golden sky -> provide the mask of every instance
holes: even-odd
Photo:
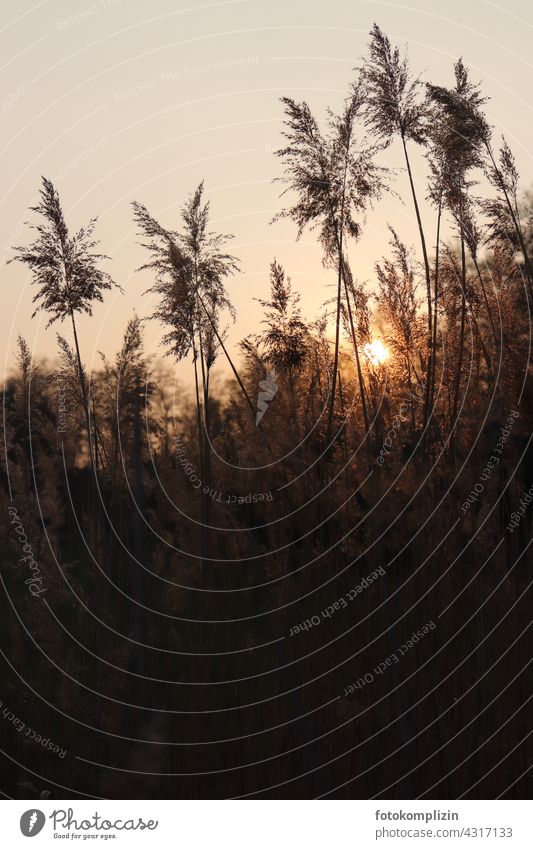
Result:
[[[308,100],[317,117],[324,118],[326,107],[339,108],[353,74],[352,68],[365,51],[370,27],[375,19],[395,44],[408,44],[412,67],[426,79],[445,84],[452,83],[452,63],[461,55],[491,98],[486,111],[498,134],[504,132],[516,154],[524,188],[532,181],[531,43],[533,38],[533,12],[525,0],[506,0],[505,6],[485,0],[398,3],[355,0],[230,0],[222,2],[114,0],[24,2],[5,6],[0,25],[2,85],[0,114],[2,182],[0,205],[0,260],[2,267],[1,355],[5,370],[11,367],[17,332],[25,336],[37,356],[55,356],[55,331],[70,335],[68,326],[46,329],[44,315],[31,320],[33,294],[25,266],[5,264],[12,254],[9,246],[27,241],[30,235],[22,223],[35,200],[41,174],[50,177],[59,189],[67,220],[74,230],[96,214],[102,251],[113,257],[106,268],[125,289],[125,295],[111,293],[90,319],[79,320],[81,350],[89,367],[98,365],[98,350],[111,354],[118,349],[123,329],[134,308],[144,317],[154,306],[141,294],[152,282],[147,274],[134,272],[145,256],[136,243],[130,201],[141,200],[164,225],[176,227],[180,202],[204,177],[215,229],[236,234],[231,250],[242,259],[242,273],[228,282],[228,290],[239,317],[228,338],[231,349],[246,334],[258,328],[261,307],[252,299],[267,294],[269,264],[274,256],[283,264],[302,294],[303,313],[312,318],[333,291],[334,274],[322,268],[320,250],[311,232],[296,244],[294,227],[288,222],[268,223],[279,208],[279,164],[272,153],[280,141],[282,95]],[[409,243],[417,241],[405,173],[400,169],[394,185],[406,203],[389,194],[369,216],[365,238],[350,249],[351,265],[358,279],[373,282],[373,263],[386,251],[388,220]],[[147,327],[148,350],[156,354],[160,330],[154,324]],[[425,167],[419,158],[413,166],[421,194],[425,194]],[[398,149],[394,145],[384,156],[388,164],[402,168]],[[432,211],[423,208],[428,233],[434,232]]]

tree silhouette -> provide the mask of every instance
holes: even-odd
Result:
[[[37,305],[34,315],[41,309],[49,315],[48,326],[67,318],[71,320],[77,360],[78,377],[89,445],[89,455],[92,463],[93,456],[88,392],[80,351],[75,316],[79,313],[92,314],[94,301],[102,302],[104,292],[116,285],[108,274],[99,269],[99,262],[107,257],[92,251],[99,243],[92,238],[97,219],[92,219],[86,227],[71,235],[67,227],[57,191],[50,180],[43,178],[40,193],[40,202],[30,210],[41,216],[44,222],[29,225],[37,234],[37,238],[29,246],[16,246],[17,255],[10,261],[19,261],[27,265],[32,273],[32,284],[39,288],[33,300]]]
[[[391,350],[397,355],[404,368],[408,386],[413,428],[416,424],[413,387],[413,378],[419,386],[421,382],[416,363],[423,338],[420,316],[420,302],[416,295],[416,274],[413,261],[405,245],[401,242],[393,228],[389,226],[391,237],[392,258],[383,260],[375,266],[379,289],[377,299],[381,313],[389,324],[390,332],[386,338]]]
[[[156,282],[147,292],[159,295],[159,303],[150,318],[160,320],[169,329],[163,338],[163,342],[178,361],[186,356],[192,349],[194,370],[200,470],[202,483],[202,545],[205,552],[209,503],[204,488],[210,485],[209,382],[210,370],[216,358],[217,344],[223,350],[251,410],[255,416],[255,411],[238,372],[226,349],[219,326],[221,311],[227,309],[233,317],[233,310],[224,288],[225,278],[239,269],[237,259],[224,250],[225,243],[230,237],[208,231],[209,203],[202,203],[203,187],[202,182],[181,208],[182,227],[180,231],[166,230],[153,218],[142,204],[133,202],[134,216],[142,234],[150,240],[144,244],[152,260],[140,268],[156,271]]]
[[[472,115],[477,113],[486,99],[480,93],[479,86],[472,83],[463,61],[459,59],[454,66],[455,88],[450,90],[427,83],[428,98],[434,107],[431,135],[435,159],[440,165],[440,174],[443,199],[456,223],[461,242],[467,244],[480,284],[494,338],[497,342],[495,324],[478,261],[478,251],[481,235],[475,220],[471,199],[468,191],[472,184],[468,177],[468,172],[483,165],[481,151],[483,135],[479,121],[472,120]]]
[[[270,300],[256,299],[267,311],[262,322],[267,328],[256,336],[257,342],[266,348],[266,359],[280,371],[298,371],[305,360],[307,349],[307,328],[302,319],[299,305],[300,295],[293,292],[290,278],[285,276],[283,267],[274,259],[270,267],[270,279],[271,285]]]
[[[266,329],[255,336],[255,343],[265,349],[265,360],[273,367],[277,374],[288,374],[291,395],[292,413],[297,426],[297,415],[294,380],[295,375],[302,369],[308,354],[309,344],[307,328],[301,317],[299,303],[300,295],[293,292],[290,278],[286,277],[283,267],[274,259],[270,267],[270,300],[256,299],[266,311],[262,324],[266,325]]]
[[[411,163],[407,146],[409,141],[425,146],[427,142],[427,114],[424,103],[419,99],[421,82],[412,76],[406,55],[402,58],[398,48],[392,48],[389,39],[375,22],[370,34],[369,55],[362,73],[365,89],[366,121],[378,138],[388,144],[396,134],[400,136],[408,174],[422,250],[426,285],[428,337],[427,342],[426,387],[425,419],[428,413],[429,391],[431,368],[431,354],[433,338],[432,323],[431,273],[424,229],[413,178]]]
[[[518,173],[511,149],[504,138],[498,155],[493,150],[491,128],[482,109],[486,99],[480,96],[463,98],[458,93],[439,86],[431,86],[432,90],[437,94],[441,103],[459,115],[462,127],[466,128],[466,138],[471,138],[474,145],[484,148],[488,159],[484,164],[485,173],[498,194],[495,201],[485,201],[482,205],[499,233],[512,240],[516,239],[523,255],[530,297],[533,290],[533,270],[527,248],[527,242],[521,222],[517,201]],[[510,222],[511,226],[502,225],[505,221]],[[514,229],[514,238],[510,233]]]
[[[328,415],[327,442],[330,443],[336,390],[339,350],[342,286],[344,282],[347,309],[351,315],[351,304],[347,295],[348,277],[345,252],[348,238],[359,239],[362,231],[362,220],[369,204],[380,196],[385,187],[386,170],[376,165],[374,159],[377,148],[357,139],[356,126],[363,104],[362,88],[357,84],[352,90],[340,115],[329,112],[327,135],[322,135],[307,103],[297,103],[289,98],[281,99],[285,106],[284,136],[289,143],[275,153],[283,161],[284,175],[281,179],[296,196],[295,202],[276,217],[288,217],[297,225],[299,238],[307,226],[318,229],[320,242],[323,248],[325,265],[335,264],[337,269],[337,289],[334,354],[332,384]],[[353,320],[351,316],[355,354],[358,348]],[[364,386],[360,391],[364,399]]]
[[[527,247],[527,241],[521,221],[521,213],[518,200],[518,190],[519,176],[514,156],[504,137],[497,161],[489,142],[487,144],[490,160],[490,165],[487,169],[487,174],[490,182],[498,193],[496,199],[487,199],[482,202],[482,207],[489,220],[489,240],[492,245],[496,244],[500,241],[506,240],[523,253],[526,277],[530,297],[533,301],[533,270]]]

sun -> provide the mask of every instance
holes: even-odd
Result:
[[[365,355],[373,366],[379,366],[389,357],[389,351],[380,339],[375,339],[365,344],[363,350]]]

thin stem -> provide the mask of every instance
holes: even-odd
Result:
[[[342,281],[342,252],[343,235],[341,230],[339,245],[338,278],[337,293],[336,326],[332,388],[329,408],[327,430],[327,440],[328,446],[331,441],[334,406],[336,391],[336,386],[339,352],[340,330],[341,285]]]
[[[442,192],[439,198],[437,224],[435,258],[434,283],[434,297],[433,332],[432,341],[430,387],[428,417],[432,413],[434,401],[436,374],[437,339],[438,319],[439,276],[440,240],[440,232],[442,213]]]
[[[350,139],[348,139],[345,148],[345,156],[342,193],[340,212],[340,228],[338,219],[335,220],[331,198],[328,190],[328,197],[334,225],[336,237],[338,254],[338,275],[337,298],[336,323],[335,349],[333,369],[333,378],[332,391],[328,418],[327,439],[328,446],[331,440],[332,426],[336,388],[336,383],[338,367],[340,332],[341,292],[341,286],[343,274],[343,259],[344,215],[346,184],[348,165],[348,154]]]
[[[428,336],[428,360],[426,366],[426,395],[424,407],[424,426],[426,422],[428,411],[428,402],[429,380],[431,365],[432,318],[431,287],[431,276],[425,237],[416,193],[406,143],[405,135],[402,133],[401,137],[414,205],[421,243],[425,272],[427,296]]]
[[[229,355],[221,337],[206,307],[202,297],[198,291],[198,298],[203,309],[206,315],[221,347],[226,357],[236,379],[251,411],[255,421],[256,412],[240,376]]]
[[[70,314],[72,325],[77,359],[79,380],[86,425],[89,450],[90,465],[94,467],[91,430],[89,408],[84,375],[77,332],[76,324],[73,312],[71,308]]]
[[[343,262],[343,274],[346,299],[351,332],[356,362],[356,366],[361,397],[361,402],[366,435],[369,436],[370,428],[366,398],[366,391],[362,371],[352,312],[346,278],[346,272],[344,268],[344,260]]]
[[[462,369],[465,329],[466,305],[466,268],[465,245],[463,236],[461,236],[461,278],[462,282],[461,287],[461,314],[460,331],[458,361],[455,384],[453,409],[452,418],[452,429],[455,429],[460,388]]]

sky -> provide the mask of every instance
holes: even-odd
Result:
[[[141,201],[166,227],[177,228],[181,203],[203,178],[214,230],[234,234],[230,250],[240,258],[242,271],[226,287],[239,317],[227,336],[232,352],[244,336],[259,329],[261,309],[254,298],[267,296],[269,264],[276,256],[301,294],[302,314],[313,319],[334,292],[335,274],[322,266],[320,249],[312,231],[295,241],[295,228],[289,221],[270,222],[281,207],[280,164],[273,154],[281,139],[283,95],[306,100],[321,121],[328,107],[340,109],[375,20],[402,49],[407,44],[412,68],[425,80],[451,85],[453,63],[460,55],[491,99],[485,108],[497,136],[504,132],[515,153],[525,189],[533,182],[533,134],[530,48],[533,35],[533,9],[523,0],[506,0],[505,6],[485,0],[398,3],[369,0],[228,0],[224,2],[113,0],[23,2],[5,7],[0,26],[1,85],[0,100],[0,262],[1,268],[0,357],[7,375],[12,367],[17,334],[24,335],[37,358],[55,358],[57,331],[70,338],[68,325],[47,328],[44,314],[31,318],[33,292],[26,267],[8,261],[13,255],[12,245],[26,244],[32,236],[24,224],[43,175],[53,180],[59,192],[68,224],[74,231],[96,215],[101,251],[113,258],[104,266],[125,291],[108,293],[92,317],[79,319],[80,346],[88,368],[98,368],[100,351],[111,357],[118,349],[126,323],[135,309],[142,318],[154,309],[154,301],[143,293],[152,283],[149,273],[135,271],[145,258],[132,221],[131,201]],[[393,224],[401,238],[416,245],[417,233],[399,148],[393,144],[382,161],[398,170],[393,185],[399,196],[387,195],[369,214],[363,238],[348,250],[356,279],[374,284],[374,262],[387,252],[387,222]],[[161,328],[151,321],[144,330],[148,352],[158,356]],[[424,165],[417,157],[413,172],[420,195],[426,192]],[[424,223],[432,233],[434,214],[429,206],[423,206]]]

